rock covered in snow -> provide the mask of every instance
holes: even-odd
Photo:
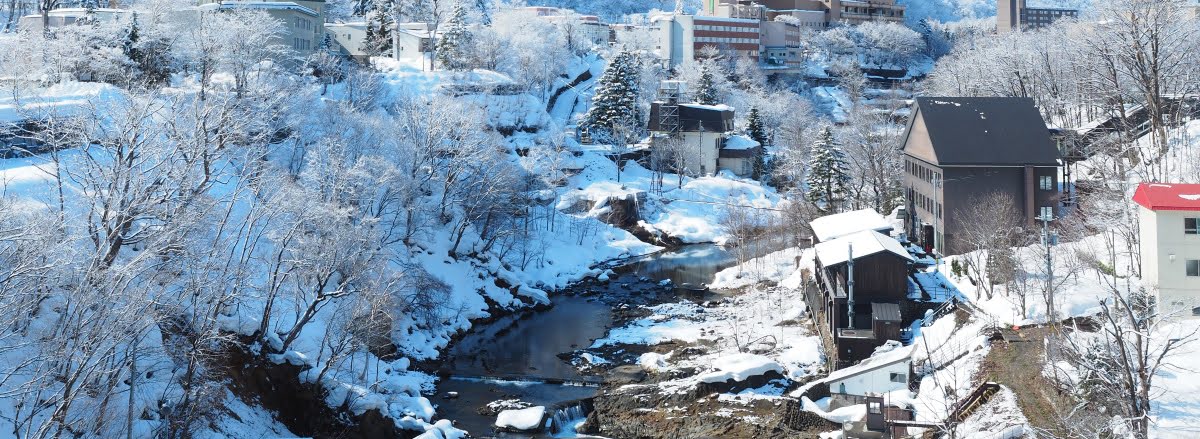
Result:
[[[535,406],[529,408],[501,411],[497,416],[495,426],[499,428],[518,431],[531,431],[540,427],[546,411],[545,406]]]
[[[721,383],[729,381],[741,382],[753,377],[762,375],[770,372],[783,373],[784,369],[777,361],[761,355],[746,353],[739,353],[720,357],[713,361],[714,371],[701,375],[699,381],[709,383]]]

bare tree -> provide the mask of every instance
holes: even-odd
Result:
[[[1017,231],[1021,223],[1021,216],[1017,211],[1013,200],[1010,195],[1002,193],[991,193],[955,214],[962,227],[956,238],[971,250],[964,258],[968,270],[973,273],[977,283],[986,293],[988,299],[992,299],[994,292],[994,281],[988,277],[990,272],[1001,273],[997,270],[989,271],[989,263],[1011,265],[1005,257],[992,257],[993,252],[1008,248],[1016,244]]]

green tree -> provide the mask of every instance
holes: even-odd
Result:
[[[759,110],[755,107],[749,112],[746,134],[761,145],[758,153],[754,155],[753,159],[752,174],[753,179],[761,179],[766,172],[767,165],[765,160],[766,148],[769,144],[768,139]]]
[[[635,128],[641,120],[640,113],[637,103],[639,78],[635,58],[629,52],[623,51],[612,59],[606,67],[597,84],[592,106],[585,116],[584,123],[590,130],[593,136],[612,142],[616,130],[626,132]]]
[[[845,152],[841,149],[834,137],[831,128],[826,126],[822,130],[811,151],[811,166],[806,181],[807,190],[806,197],[823,212],[830,212],[835,211],[846,197],[847,187],[851,181],[849,166]]]
[[[436,53],[438,64],[448,70],[466,70],[469,66],[468,55],[472,37],[467,27],[467,10],[460,1],[456,6],[449,21],[447,30],[437,42]]]
[[[708,64],[702,64],[702,70],[701,77],[697,86],[696,101],[701,104],[708,105],[713,105],[717,104],[717,93],[715,88],[713,75]]]

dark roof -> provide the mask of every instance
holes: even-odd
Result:
[[[920,97],[915,100],[915,110],[904,140],[911,134],[913,122],[917,116],[923,117],[939,166],[1058,166],[1059,152],[1051,138],[1046,124],[1031,98],[985,97]]]
[[[894,303],[872,303],[872,319],[878,321],[901,321],[901,317],[899,305]]]
[[[725,132],[733,130],[734,111],[727,107],[723,108],[696,104],[679,104],[680,131],[699,132],[702,125],[704,132]],[[660,103],[652,103],[648,125],[648,131],[661,131],[659,127],[659,117]]]

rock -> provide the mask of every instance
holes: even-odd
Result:
[[[640,366],[634,365],[622,365],[614,368],[607,373],[604,379],[606,384],[620,385],[638,383],[644,381],[647,375],[645,370]]]
[[[545,406],[536,406],[522,409],[508,410],[501,411],[498,415],[494,425],[499,429],[511,431],[530,431],[541,428],[546,410]]]

